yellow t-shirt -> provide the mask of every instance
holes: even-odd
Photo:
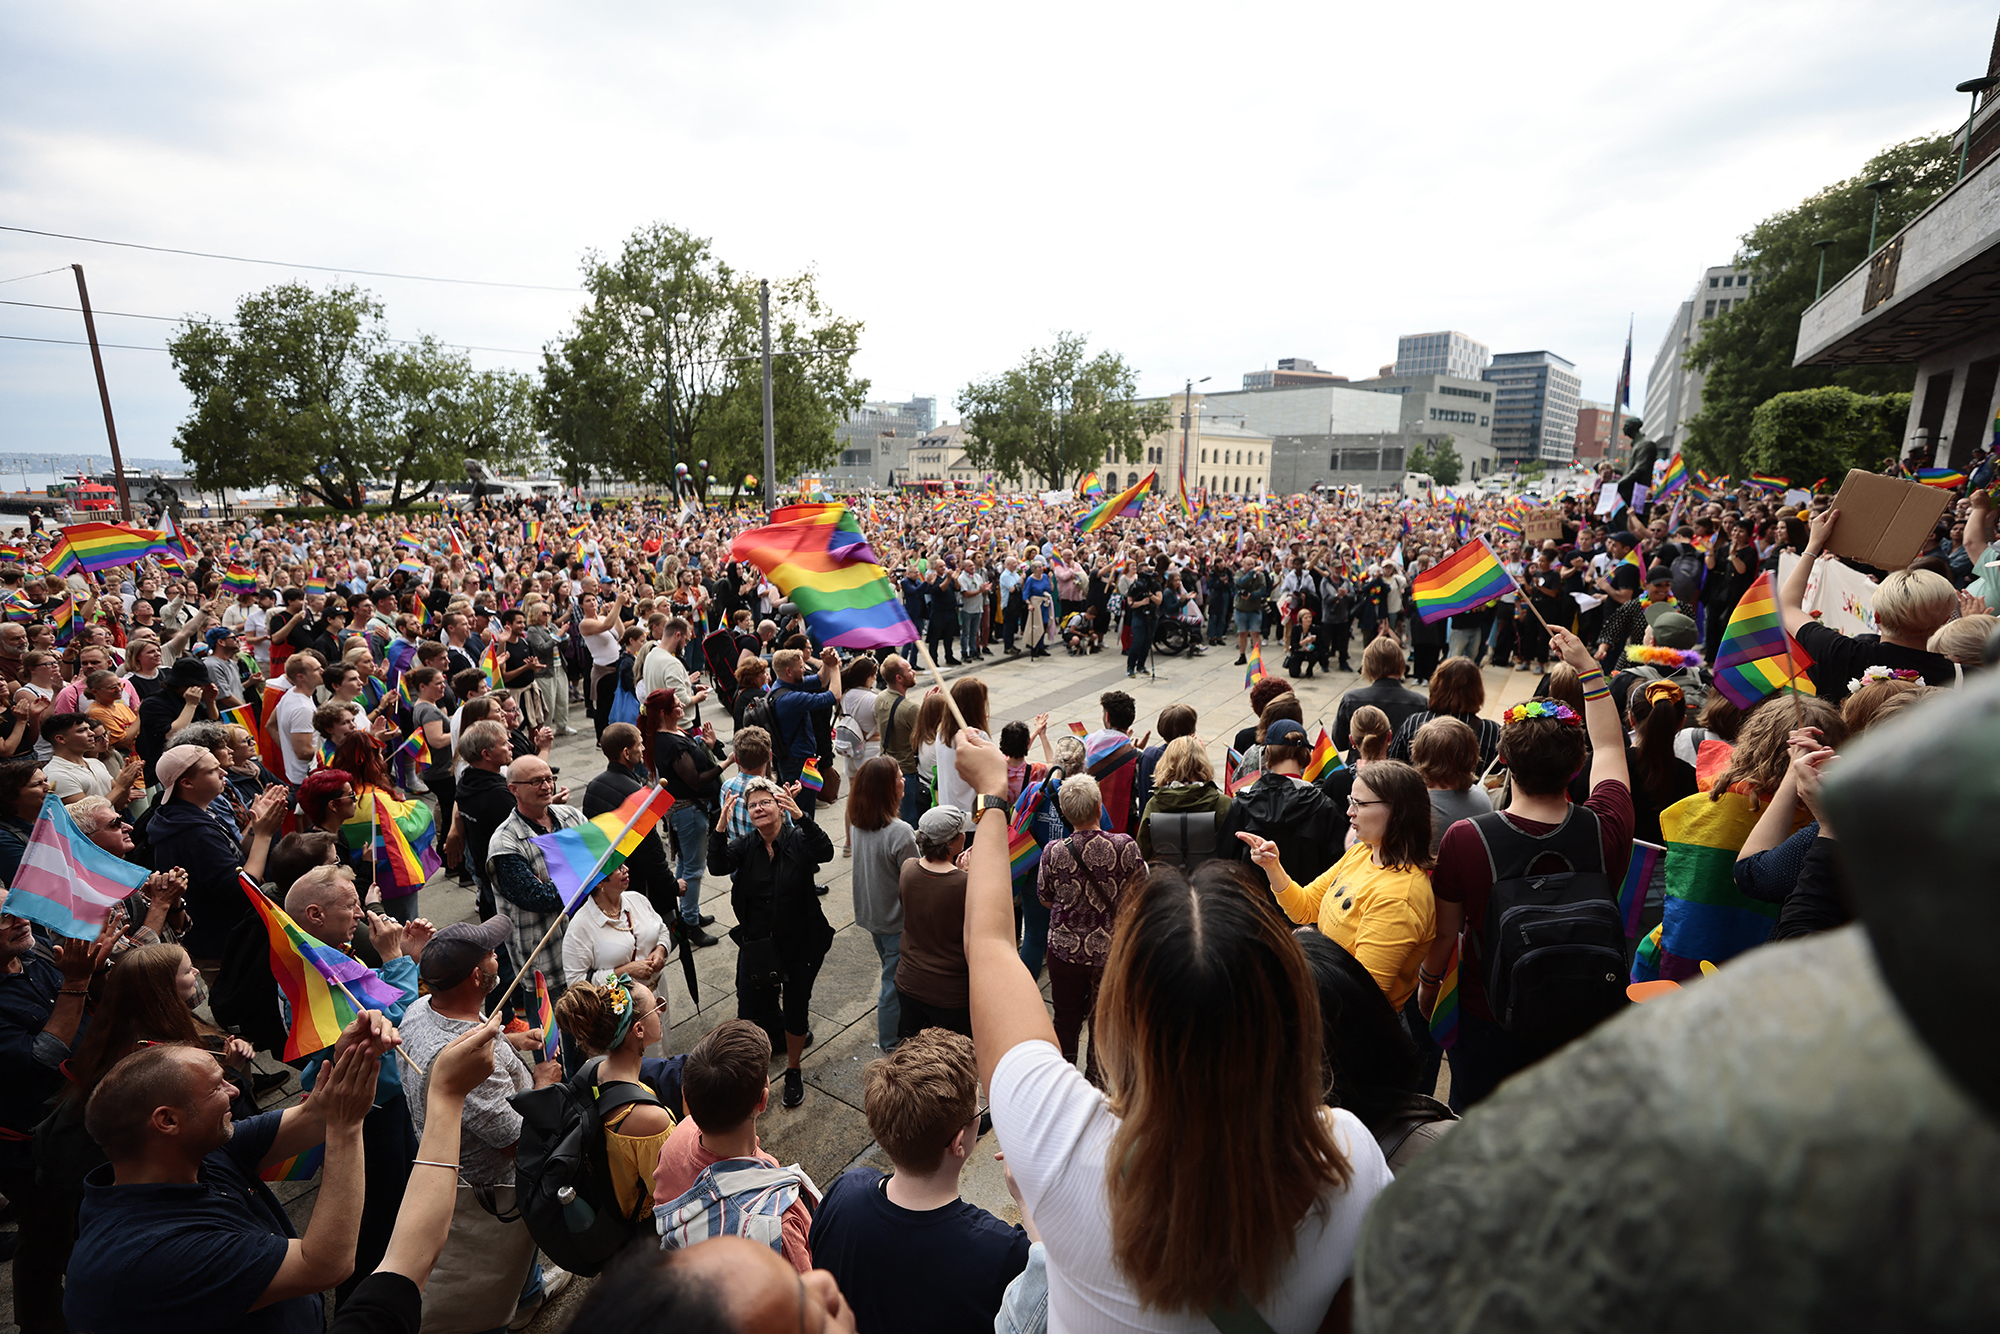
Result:
[[[1310,884],[1276,896],[1280,906],[1295,923],[1315,926],[1365,966],[1395,1008],[1400,1010],[1417,989],[1417,969],[1436,935],[1436,910],[1429,875],[1422,871],[1374,866],[1373,847],[1357,842],[1338,862]]]

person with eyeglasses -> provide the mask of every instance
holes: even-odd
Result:
[[[1251,833],[1238,833],[1258,867],[1263,870],[1279,906],[1294,923],[1316,927],[1366,967],[1393,1007],[1403,1011],[1419,986],[1418,968],[1436,935],[1436,907],[1431,888],[1431,803],[1424,780],[1415,768],[1401,761],[1382,760],[1355,777],[1346,805],[1356,843],[1331,867],[1305,885],[1298,884],[1282,864],[1278,844]]]
[[[587,821],[581,809],[568,804],[569,789],[559,787],[551,766],[536,756],[517,757],[508,767],[507,785],[516,809],[495,830],[488,845],[487,876],[497,898],[497,907],[514,926],[513,955],[507,966],[518,971],[564,911],[561,895],[549,874],[545,856],[532,839],[561,829],[577,827]],[[545,953],[551,961],[562,959],[563,928],[558,925]],[[543,971],[548,974],[553,999],[562,990],[560,967],[553,963]]]

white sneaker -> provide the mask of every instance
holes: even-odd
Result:
[[[519,1308],[507,1326],[510,1331],[524,1330],[531,1325],[550,1301],[561,1293],[569,1284],[573,1277],[571,1273],[545,1259],[541,1261],[542,1291],[538,1298],[530,1304]]]

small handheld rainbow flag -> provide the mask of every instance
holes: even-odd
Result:
[[[362,788],[355,812],[340,828],[345,845],[361,852],[363,860],[374,867],[375,883],[388,898],[417,892],[443,864],[437,848],[435,817],[430,807],[419,801],[399,801],[382,789],[356,784]]]
[[[1684,456],[1677,451],[1669,463],[1663,475],[1654,499],[1660,501],[1686,487],[1690,479]]]
[[[1635,839],[1627,873],[1619,894],[1619,911],[1624,921],[1627,940],[1638,938],[1645,899],[1655,869],[1666,850],[1651,843]]]
[[[1476,539],[1411,580],[1410,591],[1422,620],[1427,624],[1443,618],[1467,613],[1515,589],[1515,583],[1483,539]]]
[[[1078,482],[1078,491],[1080,495],[1090,497],[1102,497],[1105,492],[1097,471],[1093,470],[1084,475]]]
[[[329,581],[320,574],[316,574],[304,580],[303,591],[309,597],[315,595],[325,596],[329,589]]]
[[[1458,1034],[1459,1006],[1459,952],[1456,946],[1445,970],[1430,1020],[1430,1030],[1433,1040],[1442,1048],[1448,1050],[1454,1045]]]
[[[1788,477],[1751,472],[1747,480],[1748,485],[1768,493],[1782,492],[1790,488],[1790,481]]]
[[[539,968],[534,973],[535,999],[537,1022],[543,1033],[542,1056],[543,1061],[559,1061],[561,1050],[561,1036],[554,1012],[545,976]]]
[[[75,604],[74,593],[66,595],[54,610],[52,618],[56,634],[56,644],[62,645],[69,643],[75,632]]]
[[[1525,532],[1521,523],[1511,516],[1503,515],[1494,522],[1493,528],[1496,534],[1506,534],[1515,538],[1521,538]]]
[[[673,799],[664,787],[651,787],[632,793],[619,808],[583,823],[531,839],[544,853],[549,875],[562,896],[565,914],[573,913],[597,883],[619,868],[673,805]]]
[[[496,641],[489,644],[481,657],[479,667],[486,675],[490,685],[495,691],[504,688],[504,675]]]
[[[802,789],[817,794],[823,790],[823,777],[818,768],[816,758],[810,758],[805,761],[801,771],[800,784]]]
[[[259,1177],[266,1182],[306,1181],[316,1176],[324,1164],[325,1148],[323,1144],[314,1145],[287,1159],[260,1170]]]
[[[239,564],[232,563],[228,567],[222,579],[223,586],[234,593],[254,592],[259,585],[255,572]]]
[[[292,1023],[283,1055],[289,1061],[332,1047],[342,1031],[358,1016],[361,1005],[383,1008],[404,1001],[406,994],[348,955],[302,931],[281,907],[268,900],[248,874],[239,873],[239,882],[267,932],[271,970],[292,1011]]]
[[[1306,782],[1314,782],[1323,774],[1341,767],[1334,747],[1326,730],[1322,727],[1316,740],[1311,758],[1302,775]]]
[[[1919,468],[1912,473],[1912,479],[1924,485],[1949,489],[1956,488],[1965,484],[1967,480],[1966,474],[1949,468]]]
[[[245,704],[222,710],[222,719],[241,727],[250,735],[253,745],[261,751],[262,743],[262,734],[258,718],[249,705]]]
[[[1068,725],[1071,732],[1080,739],[1088,735],[1088,728],[1080,721],[1071,721]]]
[[[1766,696],[1789,685],[1802,692],[1816,695],[1816,688],[1807,673],[1813,661],[1786,631],[1773,595],[1770,572],[1760,572],[1729,617],[1723,636],[1718,641],[1713,669],[1715,686],[1739,708],[1747,709]]]
[[[1261,643],[1251,646],[1247,659],[1244,686],[1247,689],[1266,675],[1261,653]]]

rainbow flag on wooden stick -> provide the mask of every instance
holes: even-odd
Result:
[[[1817,693],[1807,672],[1813,660],[1784,629],[1781,615],[1775,603],[1770,572],[1760,572],[1731,614],[1718,645],[1712,671],[1717,688],[1741,709],[1748,709],[1764,697],[1788,685],[1805,693]]]
[[[374,867],[375,883],[389,899],[417,892],[443,864],[436,846],[435,818],[430,807],[419,801],[399,801],[382,789],[357,785],[361,790],[355,813],[340,829],[346,846],[361,850],[361,861]]]
[[[894,647],[920,638],[905,609],[900,596],[844,503],[786,505],[772,512],[770,525],[740,534],[731,545],[731,559],[749,561],[771,578],[805,616],[810,634],[820,644],[849,648]]]
[[[1410,591],[1421,618],[1427,624],[1446,617],[1467,613],[1515,589],[1515,583],[1483,539],[1476,539],[1411,580]]]
[[[562,897],[565,913],[573,913],[596,884],[620,867],[672,806],[674,800],[664,787],[650,787],[631,794],[619,808],[578,826],[563,829],[531,839],[543,851],[549,873]]]
[[[405,992],[387,983],[364,964],[303,931],[281,907],[267,899],[249,875],[239,873],[239,881],[267,932],[271,970],[292,1011],[292,1024],[283,1055],[286,1060],[295,1060],[333,1045],[343,1029],[354,1021],[363,1005],[384,1009],[405,999]]]

